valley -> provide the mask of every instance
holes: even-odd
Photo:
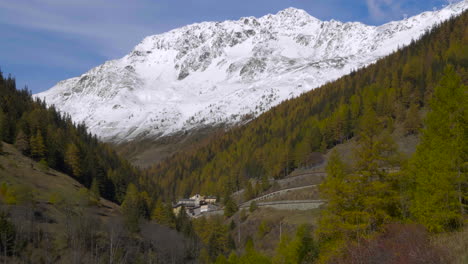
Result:
[[[410,17],[376,26],[368,26],[360,22],[321,21],[301,9],[287,8],[273,15],[192,24],[146,38],[124,57],[106,62],[77,77],[62,81],[49,90],[33,95],[28,88],[18,89],[15,77],[0,72],[0,263],[65,263],[116,264],[139,263],[274,264],[466,263],[468,259],[468,34],[468,0],[463,0]]]

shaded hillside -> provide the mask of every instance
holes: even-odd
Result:
[[[139,260],[143,263],[191,263],[190,254],[196,254],[188,239],[176,231],[152,222],[142,221],[140,227],[142,232],[132,233],[127,230],[124,218],[118,205],[99,197],[96,189],[89,190],[69,176],[52,169],[25,156],[12,145],[0,142],[2,149],[0,158],[0,262],[5,263],[134,263]]]
[[[271,177],[280,178],[296,168],[307,165],[308,154],[314,151],[323,151],[353,138],[359,128],[358,121],[365,109],[371,109],[376,112],[379,122],[391,131],[396,126],[404,128],[406,136],[416,134],[422,125],[421,119],[434,88],[441,78],[447,65],[452,64],[464,83],[468,83],[468,13],[464,12],[460,17],[452,19],[430,31],[418,41],[364,69],[358,71],[294,99],[286,101],[247,125],[215,137],[207,146],[177,154],[148,170],[144,183],[150,191],[155,183],[161,187],[160,191],[167,197],[186,196],[191,193],[200,192],[222,195],[243,187],[247,179]]]

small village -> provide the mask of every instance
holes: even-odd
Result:
[[[216,212],[219,212],[221,208],[217,204],[217,198],[214,196],[205,196],[197,194],[187,199],[181,199],[176,202],[173,206],[173,211],[176,216],[180,214],[181,210],[185,210],[188,216],[193,218],[197,218],[202,216]]]

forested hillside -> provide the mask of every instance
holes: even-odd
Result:
[[[421,121],[434,92],[434,88],[441,79],[448,64],[452,65],[464,84],[468,81],[468,28],[468,15],[465,11],[461,16],[436,27],[419,40],[372,65],[294,99],[286,101],[248,124],[215,137],[204,147],[177,154],[148,170],[144,181],[146,186],[158,185],[166,197],[186,196],[192,193],[199,192],[220,195],[232,192],[243,187],[249,178],[282,177],[295,168],[306,165],[309,153],[316,151],[323,152],[354,137],[359,129],[359,120],[367,109],[372,109],[380,123],[391,132],[396,126],[404,128],[407,134],[416,134],[422,126]]]
[[[327,176],[319,188],[323,199],[327,201],[325,206],[321,209],[319,219],[315,224],[313,219],[308,219],[305,224],[314,225],[314,232],[310,230],[307,225],[297,228],[296,236],[292,237],[288,235],[281,237],[272,259],[256,250],[251,241],[246,243],[245,250],[241,255],[231,254],[227,260],[224,254],[216,258],[216,263],[356,263],[466,263],[468,256],[466,249],[468,245],[466,224],[468,204],[468,175],[467,171],[468,149],[468,86],[464,85],[452,66],[447,66],[442,79],[434,89],[434,93],[428,103],[429,111],[424,121],[424,127],[421,131],[421,140],[414,155],[408,160],[399,155],[397,146],[384,123],[380,121],[372,108],[366,108],[363,115],[358,121],[359,127],[356,133],[356,147],[353,152],[356,157],[352,163],[345,163],[336,149],[331,152],[326,168]],[[260,224],[258,232],[268,233],[268,226],[264,227]],[[440,237],[450,237],[443,239],[440,243]]]
[[[69,116],[65,116],[57,111],[53,106],[47,107],[45,103],[38,99],[34,100],[27,89],[20,90],[16,89],[15,79],[9,76],[5,77],[0,71],[0,140],[14,145],[24,154],[49,167],[71,175],[81,183],[89,188],[93,183],[99,186],[101,195],[109,200],[121,202],[124,196],[128,183],[138,179],[139,172],[126,161],[119,157],[108,145],[100,143],[96,137],[88,133],[84,124],[75,124]]]
[[[331,123],[336,125],[328,135],[321,132],[324,149],[340,143],[353,136],[353,160],[344,161],[336,147],[330,152],[326,168],[327,176],[319,187],[321,195],[326,202],[316,223],[311,219],[306,223],[314,225],[312,231],[303,226],[297,229],[296,236],[282,236],[273,255],[258,251],[250,239],[241,254],[219,255],[215,262],[220,263],[449,263],[464,263],[468,262],[466,231],[468,204],[468,78],[466,69],[468,65],[468,12],[462,16],[442,25],[422,40],[367,69],[326,87],[347,93],[346,87],[336,86],[343,82],[354,87],[356,92],[351,97],[358,96],[358,114],[353,115],[353,103],[343,102],[338,91],[335,95],[338,99],[336,109],[318,123],[318,130],[324,131]],[[418,133],[420,140],[414,154],[409,157],[400,154],[392,134],[397,126],[407,134]],[[392,89],[392,81],[386,84],[391,88],[379,88],[385,81],[378,73],[392,75],[392,70],[402,75],[397,84],[408,89]],[[392,67],[392,60],[401,61],[401,66]],[[371,86],[360,90],[361,81]],[[287,109],[296,109],[287,103],[281,106]],[[260,224],[259,231],[264,230],[269,230]],[[439,43],[446,43],[445,52]],[[430,60],[428,69],[424,62]]]
[[[88,133],[84,124],[74,124],[69,116],[62,115],[52,106],[48,106],[40,100],[34,100],[27,89],[16,90],[15,79],[8,75],[6,79],[0,71],[0,261],[6,263],[132,263],[138,262],[145,263],[157,261],[163,263],[189,263],[194,261],[202,245],[194,233],[188,218],[175,217],[169,204],[164,205],[144,192],[140,192],[137,186],[142,174],[128,162],[117,155],[109,145],[102,143],[94,136]],[[121,207],[108,201],[101,199],[100,196],[121,204]]]

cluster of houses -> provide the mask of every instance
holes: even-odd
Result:
[[[217,201],[216,197],[212,196],[204,196],[197,194],[187,199],[180,199],[177,203],[173,205],[173,210],[175,215],[179,214],[181,210],[185,210],[188,216],[196,218],[201,216],[210,212],[217,211],[220,209],[217,205]]]

